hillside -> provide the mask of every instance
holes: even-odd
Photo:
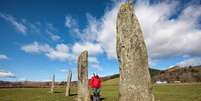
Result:
[[[150,74],[152,79],[156,74],[157,76],[160,72],[160,70],[151,68],[149,68]],[[113,75],[102,77],[103,82],[104,81],[116,78],[120,77],[119,76],[119,74],[115,74]]]
[[[184,67],[180,67],[177,66],[170,68],[166,70],[160,71],[162,70],[153,69],[151,68],[149,69],[151,77],[153,82],[160,81],[166,81],[171,83],[176,82],[195,82],[201,82],[201,66],[196,66]],[[16,82],[0,81],[0,88],[9,87],[15,88],[16,87],[24,87],[28,88],[43,87],[48,87],[52,84],[49,82],[36,82],[28,81],[20,82]],[[117,78],[119,78],[119,74],[115,74],[113,75],[102,77],[102,80],[105,81]],[[59,87],[59,86],[61,87],[65,85],[67,83],[64,81],[62,82],[56,82],[56,86]],[[75,80],[74,82],[73,80],[72,85],[76,85],[77,84]]]
[[[160,81],[166,81],[170,83],[179,82],[186,83],[197,82],[201,82],[201,66],[194,66],[184,67],[174,66],[174,67],[164,70],[159,70],[150,68],[149,71],[150,69],[150,74],[153,82]],[[113,75],[104,77],[103,78],[104,81],[119,77],[119,74],[117,74]]]
[[[195,66],[183,67],[175,66],[166,70],[161,71],[159,74],[154,76],[153,79],[155,81],[166,81],[171,83],[172,82],[185,82],[183,83],[188,82],[201,82],[201,66]]]

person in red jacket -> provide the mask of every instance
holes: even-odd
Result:
[[[101,81],[100,77],[98,75],[94,75],[96,74],[94,73],[90,80],[90,85],[92,89],[93,93],[94,94],[99,96],[100,95]]]

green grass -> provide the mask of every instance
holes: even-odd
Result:
[[[76,97],[76,91],[77,91],[75,87],[73,87],[72,92],[72,96],[68,97],[65,97],[64,94],[65,89],[63,88],[57,88],[55,89],[55,93],[53,94],[48,93],[49,89],[47,88],[14,88],[4,89],[0,89],[0,101],[74,101]],[[154,88],[154,93],[156,100],[157,101],[201,101],[201,84],[194,84],[190,85],[155,85]],[[104,99],[104,101],[118,101],[118,80],[120,79],[114,79],[104,82],[102,90],[102,95]]]
[[[199,84],[195,84],[193,85],[160,85],[154,86],[154,91],[155,97],[157,100],[164,101],[201,101],[201,84],[197,85]]]
[[[0,89],[0,101],[73,101],[74,97],[75,96],[65,97],[64,94],[64,88],[57,88],[54,94],[52,94],[48,93],[49,89],[47,88],[10,88],[8,89]],[[76,94],[76,93],[74,88],[72,94]]]

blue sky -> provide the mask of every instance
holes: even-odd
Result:
[[[17,80],[26,80],[43,81],[50,80],[52,74],[56,74],[56,80],[61,81],[66,79],[66,70],[70,68],[73,72],[73,80],[76,80],[77,64],[76,66],[77,58],[81,51],[89,50],[89,75],[91,75],[94,71],[103,76],[113,74],[119,72],[118,62],[116,58],[115,39],[116,29],[116,17],[119,5],[126,0],[117,1],[113,0],[67,0],[45,0],[41,1],[33,0],[0,0],[0,35],[1,33],[0,42],[0,80],[9,80],[13,81]],[[190,65],[201,65],[201,46],[200,42],[201,36],[201,25],[200,27],[201,19],[201,1],[196,0],[168,1],[158,1],[154,0],[148,1],[142,1],[134,1],[135,12],[138,18],[144,34],[149,56],[149,63],[150,67],[160,69],[165,69],[175,65],[185,66]]]

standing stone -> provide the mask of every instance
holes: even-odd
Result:
[[[116,25],[117,31],[117,37],[116,35],[117,40],[117,44],[116,48],[117,52],[118,60],[120,64],[120,80],[119,97],[119,101],[154,101],[154,98],[152,92],[152,88],[150,74],[148,68],[148,60],[147,51],[144,40],[143,34],[136,16],[134,13],[134,9],[133,9],[131,1],[130,0],[126,3],[121,5],[120,9],[118,13]]]
[[[66,91],[65,96],[70,96],[70,87],[72,76],[72,72],[69,68],[67,75],[67,80]]]
[[[55,75],[53,73],[52,79],[51,88],[50,92],[53,93],[54,93],[54,89],[55,79]]]
[[[89,52],[86,51],[82,52],[78,59],[78,68],[77,66],[78,70],[78,101],[89,101],[89,97],[88,82],[88,53]]]

